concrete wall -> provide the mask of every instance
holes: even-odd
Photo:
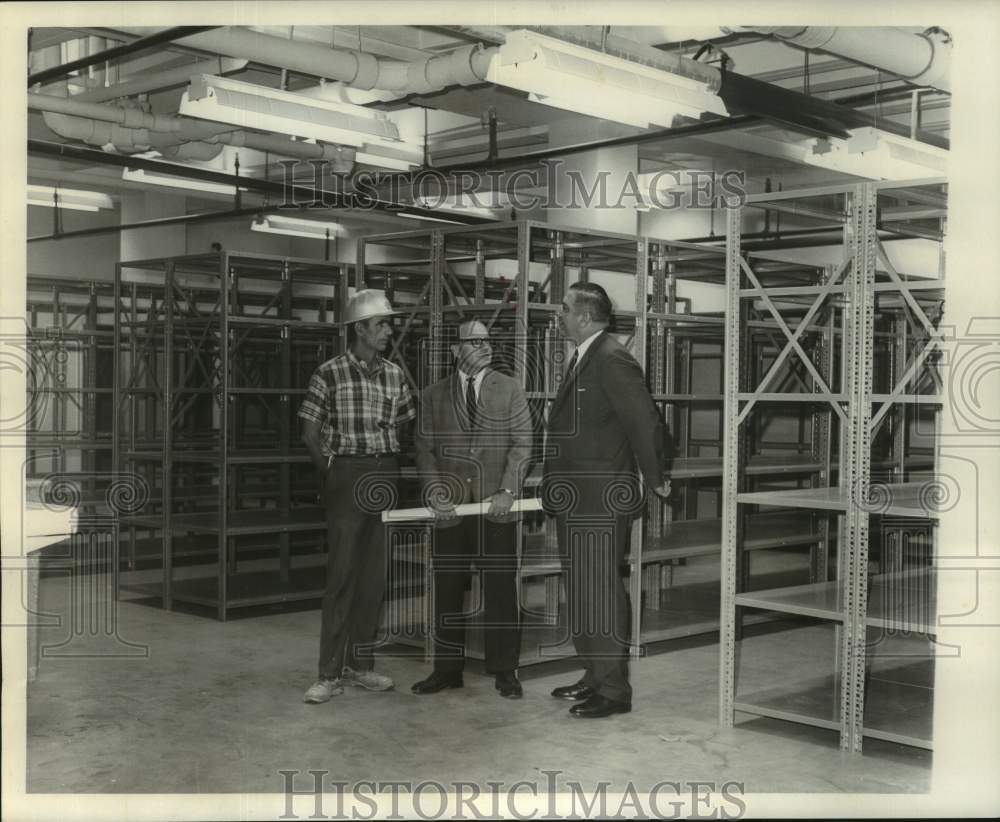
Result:
[[[112,280],[114,276],[114,267],[119,258],[119,233],[109,233],[86,237],[62,240],[50,240],[28,243],[26,247],[26,270],[29,276],[76,277],[87,280]],[[96,212],[66,211],[62,215],[62,231],[71,231],[117,224],[119,220],[117,211]],[[51,235],[53,228],[53,209],[35,206],[27,206],[27,237]]]

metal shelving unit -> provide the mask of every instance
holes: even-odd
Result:
[[[937,515],[933,473],[935,411],[940,402],[935,356],[944,278],[943,253],[933,274],[912,275],[898,271],[886,242],[896,236],[942,241],[946,204],[945,180],[875,183],[751,196],[744,207],[730,209],[727,239],[726,387],[723,516],[723,565],[720,652],[720,722],[731,728],[737,711],[839,730],[841,749],[859,753],[865,736],[930,748],[934,649],[926,646],[886,673],[877,672],[879,641],[933,643],[935,617],[934,524]],[[749,489],[745,471],[756,433],[754,419],[766,407],[796,403],[822,407],[827,440],[839,453],[824,484],[806,488]],[[807,510],[827,521],[836,538],[836,562],[826,576],[806,584],[750,591],[745,585],[746,552],[752,545],[748,517]],[[842,261],[818,274],[799,268],[769,269],[779,258],[742,252],[740,238],[746,210],[774,205],[843,225]],[[772,680],[748,694],[740,690],[740,670],[760,679],[762,642],[742,638],[743,610],[810,618],[812,626],[786,633],[784,652],[795,652],[797,631],[801,631],[800,652],[815,644],[818,631],[832,637],[827,670],[803,682],[775,682],[773,671],[782,669],[780,654],[764,663]],[[766,315],[782,330],[782,350],[768,368],[755,368],[749,356],[747,322]],[[791,389],[773,385],[784,364],[793,361],[809,373]],[[908,547],[900,544],[908,531],[917,536]],[[923,439],[916,435],[915,421],[925,428]]]
[[[112,390],[113,354],[112,283],[32,276],[27,279],[28,367],[29,413],[26,418],[28,429],[26,437],[27,479],[42,481],[37,490],[44,500],[76,506],[86,512],[104,511],[110,482],[112,439],[109,425]]]
[[[338,323],[347,298],[348,268],[310,260],[234,252],[224,252],[119,263],[114,287],[116,371],[114,428],[115,462],[119,470],[138,478],[145,499],[121,522],[127,538],[120,589],[160,599],[167,609],[179,601],[213,608],[220,620],[233,608],[321,597],[325,585],[324,514],[316,499],[314,469],[298,441],[295,413],[314,368],[343,348],[345,331]]]
[[[643,644],[718,630],[718,599],[722,457],[722,366],[724,319],[721,314],[699,314],[678,311],[677,283],[686,280],[725,286],[725,249],[717,246],[650,240],[649,298],[646,322],[649,332],[647,375],[654,398],[661,403],[676,444],[671,476],[674,492],[666,503],[649,499],[641,554],[632,563],[633,575],[641,574],[641,595],[632,599],[643,607],[634,611],[633,635]],[[769,523],[765,519],[754,523],[755,536],[751,547],[781,549],[790,559],[807,549],[810,560],[794,569],[795,561],[755,563],[751,580],[758,588],[790,579],[800,581],[812,579],[826,554],[826,534],[810,515],[794,514]],[[790,415],[797,423],[793,442],[766,442],[748,460],[748,474],[757,482],[772,482],[779,478],[796,486],[813,481],[826,467],[819,438],[803,435],[801,419],[811,420],[808,410],[793,409]],[[755,326],[752,337],[759,348],[777,330],[764,321]]]

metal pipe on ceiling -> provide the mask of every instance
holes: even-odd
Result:
[[[225,128],[219,124],[208,124],[169,114],[151,114],[136,108],[125,108],[94,103],[78,101],[72,98],[38,93],[28,93],[27,98],[28,108],[37,111],[87,118],[100,121],[114,123],[128,128],[180,133],[185,130],[195,139],[201,135],[214,133]]]
[[[29,75],[28,80],[28,88],[38,84],[43,84],[64,78],[73,71],[110,61],[165,43],[170,42],[202,32],[206,32],[219,27],[213,26],[177,26],[138,39],[130,43],[101,51],[82,58]]]
[[[559,147],[508,157],[489,159],[472,163],[463,163],[437,167],[433,170],[445,174],[467,171],[490,170],[529,165],[558,157],[608,148],[686,138],[763,124],[764,118],[754,115],[741,115],[728,118],[700,122],[687,126],[683,126]]]
[[[94,227],[47,235],[41,235],[27,238],[27,243],[75,238],[122,232],[128,230],[149,229],[181,224],[192,224],[244,217],[274,212],[279,210],[279,205],[254,208],[244,208],[184,215],[154,219],[125,224]]]
[[[325,159],[333,162],[335,171],[347,173],[354,164],[355,149],[330,144],[296,141],[275,135],[240,131],[229,125],[191,119],[175,115],[153,115],[137,110],[80,101],[75,97],[67,98],[48,95],[28,94],[28,107],[42,111],[46,125],[57,134],[68,139],[82,140],[90,145],[103,146],[112,145],[120,151],[136,153],[155,148],[161,150],[175,148],[171,155],[181,159],[210,159],[218,154],[224,145],[242,147],[302,159]]]
[[[145,75],[109,86],[92,89],[72,96],[75,101],[96,103],[160,90],[187,83],[194,74],[209,74],[221,76],[243,70],[250,61],[242,59],[218,57]]]
[[[344,82],[361,89],[407,90],[425,92],[440,90],[451,85],[469,85],[483,81],[496,48],[483,48],[480,44],[464,46],[446,54],[434,55],[411,62],[383,59],[369,53],[329,48],[318,44],[296,41],[237,27],[229,27],[184,38],[183,44],[286,69],[308,75]]]
[[[951,49],[950,38],[942,32],[912,33],[899,28],[829,27],[822,26],[786,27],[737,26],[727,29],[733,31],[753,31],[774,36],[784,41],[808,50],[820,50],[886,71],[918,85],[926,85],[951,92],[950,67]]]
[[[386,211],[442,220],[441,212],[412,205],[396,203],[367,193],[363,196],[337,190],[327,190],[301,185],[286,186],[280,182],[179,165],[140,157],[125,156],[87,148],[33,139],[28,139],[28,153],[75,161],[90,165],[107,165],[145,170],[169,176],[205,181],[282,196],[291,196],[293,204],[321,203],[327,209],[357,209],[363,211]],[[454,212],[448,214],[448,220],[458,224],[479,225],[493,221],[488,218]]]

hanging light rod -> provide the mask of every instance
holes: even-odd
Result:
[[[43,84],[66,77],[70,73],[77,70],[132,54],[161,44],[218,28],[218,26],[177,26],[147,36],[138,38],[130,43],[108,49],[28,76],[28,88],[38,84]]]

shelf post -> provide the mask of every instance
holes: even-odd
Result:
[[[863,736],[868,563],[870,463],[870,443],[876,244],[876,189],[871,183],[856,186],[852,195],[851,230],[853,262],[848,297],[850,350],[848,360],[848,401],[847,461],[840,466],[841,486],[847,498],[845,577],[842,581],[844,597],[844,627],[841,639],[841,750],[861,752]]]
[[[719,651],[720,685],[719,720],[722,727],[733,727],[736,689],[736,584],[739,571],[739,521],[737,501],[739,470],[739,399],[742,332],[740,288],[742,278],[740,240],[743,208],[727,203],[726,278],[726,308],[725,313],[723,443],[720,614],[720,647]]]

